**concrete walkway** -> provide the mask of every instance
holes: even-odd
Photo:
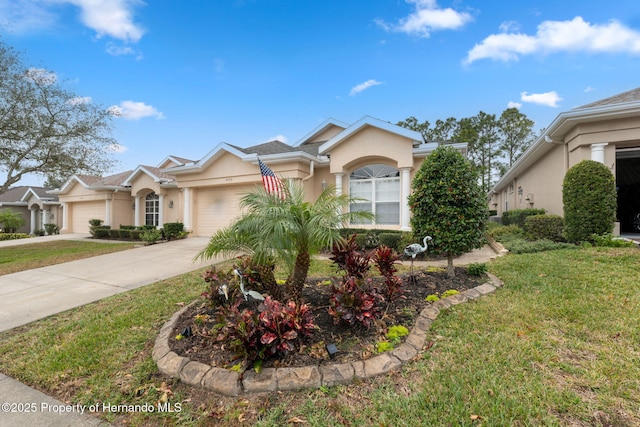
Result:
[[[11,329],[51,315],[164,279],[185,273],[207,265],[212,261],[193,263],[194,256],[207,245],[208,238],[189,238],[182,240],[142,247],[12,274],[0,276],[0,331]],[[89,414],[88,407],[81,413],[82,408],[60,402],[11,378],[0,374],[0,427],[10,427],[22,425],[38,426],[107,426],[104,422]],[[0,251],[3,247],[55,240],[75,239],[86,239],[88,235],[59,235],[0,242]]]

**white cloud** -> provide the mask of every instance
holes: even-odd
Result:
[[[590,86],[586,87],[584,90],[584,92],[587,93],[591,92],[595,90],[596,89]]]
[[[510,101],[507,105],[507,108],[513,108],[520,109],[522,107],[522,103],[519,103],[514,101]]]
[[[586,22],[583,18],[578,16],[569,21],[545,21],[539,25],[535,35],[528,35],[520,33],[506,32],[490,35],[470,50],[465,61],[467,64],[484,58],[506,61],[517,61],[521,56],[535,53],[546,54],[557,52],[620,53],[640,54],[640,32],[627,27],[614,19],[603,25]]]
[[[366,81],[353,87],[350,92],[350,96],[354,96],[359,93],[373,86],[380,85],[383,83],[373,79],[367,81]]]
[[[528,92],[521,92],[521,101],[525,102],[530,103],[552,107],[558,107],[558,102],[563,99],[554,91],[549,92],[534,94],[528,94]]]
[[[144,29],[139,25],[133,22],[132,13],[135,6],[142,4],[142,2],[137,0],[55,0],[64,3],[69,3],[78,6],[81,10],[81,14],[80,18],[84,25],[95,30],[98,37],[107,36],[129,42],[138,42],[144,33]]]
[[[139,42],[145,31],[141,26],[133,21],[133,11],[137,6],[145,4],[140,0],[0,0],[0,27],[10,32],[23,33],[31,31],[51,28],[57,25],[59,12],[54,6],[69,4],[80,8],[80,20],[86,26],[96,31],[98,37],[107,36],[127,42]]]
[[[379,19],[374,22],[387,31],[403,32],[411,35],[415,35],[421,37],[429,37],[432,31],[456,29],[462,27],[473,19],[470,14],[456,11],[450,8],[440,8],[435,0],[405,0],[406,2],[415,5],[415,11],[395,24],[389,24],[384,21]]]
[[[163,113],[158,111],[155,107],[148,105],[142,102],[137,102],[128,100],[122,102],[117,106],[111,106],[108,110],[112,115],[128,120],[137,120],[148,117],[154,117],[157,119],[165,119]]]

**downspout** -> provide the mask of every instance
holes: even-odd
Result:
[[[315,164],[313,160],[311,161],[310,162],[310,174],[306,177],[302,179],[302,182],[304,182],[308,180],[314,176],[314,164]]]

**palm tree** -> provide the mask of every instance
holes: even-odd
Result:
[[[344,208],[357,200],[347,195],[336,195],[334,187],[330,186],[323,191],[315,202],[306,202],[303,183],[299,180],[282,179],[284,198],[270,193],[261,187],[241,198],[240,206],[244,213],[232,224],[213,235],[207,247],[198,254],[197,258],[208,259],[218,254],[229,255],[244,253],[251,255],[255,263],[264,264],[275,261],[283,263],[288,273],[286,287],[291,299],[300,303],[302,290],[309,270],[311,255],[318,253],[323,248],[330,248],[336,243],[343,240],[338,229],[357,219],[372,219],[373,215],[369,212],[343,212]]]

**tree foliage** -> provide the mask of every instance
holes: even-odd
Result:
[[[26,223],[23,217],[20,213],[12,211],[11,209],[6,208],[1,210],[0,211],[0,223],[4,232],[11,233],[15,232]]]
[[[602,235],[612,232],[616,215],[616,197],[615,178],[610,170],[604,164],[591,160],[584,160],[571,167],[566,173],[563,184],[563,196],[565,227],[566,236],[568,241],[573,243],[591,240],[593,235]]]
[[[426,142],[434,141],[440,143],[463,142],[468,143],[468,156],[478,173],[484,191],[488,192],[500,176],[506,172],[518,158],[533,142],[535,138],[533,130],[534,122],[529,119],[515,108],[508,108],[502,112],[500,117],[480,111],[477,115],[458,119],[450,117],[443,121],[438,119],[433,126],[429,121],[422,122],[412,116],[396,124],[420,132]]]
[[[105,108],[91,103],[90,98],[80,97],[59,85],[56,74],[44,69],[28,68],[23,64],[20,55],[0,41],[0,174],[0,193],[4,192],[27,174],[33,173],[63,180],[76,173],[99,174],[109,169],[113,162],[111,155],[116,143],[110,136],[112,115]]]
[[[260,264],[268,264],[275,260],[280,262],[288,271],[286,286],[291,298],[299,302],[310,264],[310,256],[323,248],[331,248],[335,243],[343,240],[340,234],[339,229],[355,219],[373,219],[371,212],[342,212],[343,208],[355,200],[347,195],[336,195],[334,186],[327,187],[313,203],[305,201],[304,184],[297,180],[285,179],[282,186],[286,196],[282,198],[268,192],[261,187],[243,196],[239,205],[244,212],[234,223],[213,235],[208,245],[197,257],[208,259],[218,254],[230,255],[244,253],[252,256],[254,262]]]
[[[447,272],[449,276],[455,275],[453,258],[475,248],[481,247],[484,242],[484,230],[488,215],[487,203],[478,180],[477,172],[461,153],[451,146],[442,145],[427,157],[416,174],[412,183],[413,191],[408,200],[412,211],[411,226],[416,237],[433,236],[434,251],[447,256],[448,262]]]

